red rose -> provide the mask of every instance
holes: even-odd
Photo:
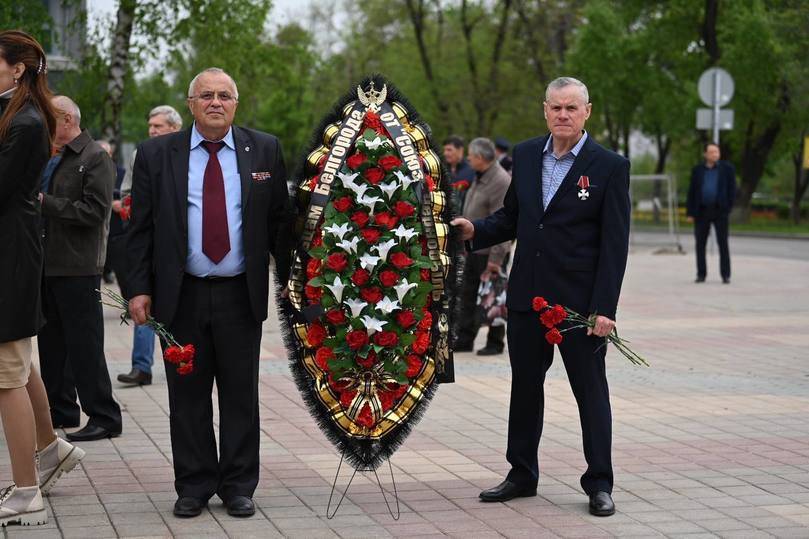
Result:
[[[327,267],[332,270],[338,272],[342,272],[347,266],[348,261],[346,255],[342,253],[334,253],[329,255],[326,262]]]
[[[428,332],[424,331],[419,331],[416,335],[416,339],[412,345],[412,350],[417,354],[422,355],[426,352],[428,347],[430,343],[429,336]]]
[[[374,244],[378,241],[381,234],[379,230],[372,228],[366,228],[361,230],[361,234],[364,240],[369,244]]]
[[[543,309],[548,306],[548,302],[542,296],[538,296],[533,298],[532,307],[534,311],[539,312]]]
[[[378,225],[390,230],[395,227],[398,221],[397,217],[386,211],[382,211],[374,215],[374,222]]]
[[[367,213],[362,211],[357,211],[352,215],[350,219],[361,228],[364,228],[367,224],[369,220],[369,217]]]
[[[308,299],[315,301],[319,301],[322,295],[322,290],[320,287],[316,287],[308,285],[306,285],[305,290],[305,294]]]
[[[365,170],[363,174],[364,178],[375,186],[385,177],[385,172],[381,168],[377,167],[372,167]]]
[[[556,318],[552,309],[546,310],[540,314],[540,320],[543,325],[548,328],[553,328],[556,324]]]
[[[310,325],[307,332],[306,339],[310,347],[319,347],[325,340],[327,336],[326,329],[319,323],[315,322]]]
[[[420,270],[420,277],[422,281],[430,281],[431,279],[431,273],[429,269],[424,268]]]
[[[177,373],[180,375],[185,375],[189,374],[194,371],[193,370],[194,366],[193,361],[188,361],[188,362],[181,364],[177,369]]]
[[[344,312],[340,309],[333,309],[328,311],[325,316],[328,322],[335,326],[344,324],[347,320]]]
[[[352,330],[346,334],[345,338],[347,343],[352,350],[356,350],[365,346],[368,342],[368,337],[367,333],[363,330]]]
[[[426,175],[425,178],[425,182],[429,191],[431,192],[435,190],[435,184],[431,176],[432,175]]]
[[[318,230],[315,235],[312,241],[312,247],[317,247],[322,245],[322,236],[319,230]]]
[[[400,218],[404,218],[409,217],[413,215],[415,210],[414,206],[407,202],[403,201],[398,201],[394,206],[394,211]]]
[[[561,343],[563,339],[562,335],[557,328],[553,328],[546,332],[545,337],[546,341],[552,345],[557,345]]]
[[[381,331],[374,334],[374,343],[380,346],[392,347],[397,345],[399,340],[396,332],[392,331]]]
[[[333,205],[336,210],[342,213],[347,211],[352,205],[352,200],[350,196],[345,196],[333,201]]]
[[[429,312],[425,312],[424,316],[418,325],[418,329],[423,330],[429,330],[432,326],[432,314]]]
[[[311,279],[319,275],[320,275],[321,265],[321,260],[315,258],[311,258],[307,264],[307,278]]]
[[[369,281],[370,277],[370,273],[365,269],[359,268],[352,275],[351,279],[354,284],[358,286],[363,286]]]
[[[328,361],[335,357],[333,352],[331,348],[326,347],[322,347],[317,350],[315,357],[315,361],[318,367],[324,371],[328,370]]]
[[[389,171],[402,165],[402,161],[398,158],[392,155],[388,155],[379,159],[378,163],[385,171]]]
[[[567,313],[562,305],[556,304],[552,309],[553,314],[554,318],[554,325],[558,325],[567,318]]]
[[[376,129],[382,126],[382,123],[379,115],[372,111],[368,111],[365,116],[363,120],[363,125],[367,128]]]
[[[384,286],[389,287],[394,286],[399,279],[399,275],[395,272],[391,270],[386,270],[381,272],[379,277],[380,281]]]
[[[360,294],[363,300],[367,301],[368,303],[375,304],[382,299],[383,295],[379,287],[372,286],[361,289]]]
[[[374,426],[374,418],[372,412],[368,403],[366,403],[361,410],[357,417],[355,421],[359,425],[369,429]]]
[[[403,252],[395,252],[390,257],[390,261],[393,265],[399,269],[403,269],[409,267],[413,262],[413,260]]]
[[[396,316],[397,323],[403,328],[406,329],[415,324],[416,320],[414,315],[411,310],[404,310],[397,313]]]
[[[358,365],[366,369],[370,369],[375,364],[377,360],[377,356],[374,350],[370,350],[365,358],[357,357],[356,361]]]
[[[357,390],[346,390],[340,393],[340,402],[343,407],[344,408],[348,409],[351,405],[354,399],[357,394]]]
[[[415,377],[420,371],[422,367],[423,362],[416,354],[410,354],[406,357],[407,367],[406,375],[409,379]]]
[[[353,170],[357,170],[362,164],[366,162],[366,156],[361,153],[356,153],[349,157],[346,162],[349,168]]]

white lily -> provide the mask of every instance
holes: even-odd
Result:
[[[347,223],[342,223],[344,224],[338,225],[334,224],[323,228],[324,231],[342,240],[345,235],[348,231],[352,229],[351,225]]]
[[[373,247],[377,252],[382,262],[384,262],[387,258],[388,253],[391,248],[396,245],[396,240],[390,239],[382,243],[378,244]]]
[[[350,299],[343,301],[344,305],[348,306],[351,311],[351,318],[358,318],[363,310],[368,304],[368,303],[358,299]]]
[[[393,287],[397,294],[399,302],[402,302],[405,296],[409,290],[417,286],[417,283],[409,283],[405,277],[401,283]]]
[[[369,208],[369,211],[373,212],[375,204],[383,200],[379,197],[373,196],[369,196],[359,195],[357,201],[357,202]]]
[[[378,184],[378,186],[389,200],[390,200],[395,192],[399,187],[400,184],[395,181],[390,181],[392,182]]]
[[[384,297],[383,299],[376,303],[375,308],[380,311],[386,314],[389,314],[393,311],[400,308],[398,301],[392,301],[389,297]]]
[[[371,150],[374,150],[380,147],[391,144],[388,139],[381,139],[380,137],[376,137],[371,141],[366,140],[368,139],[363,139],[365,147]]]
[[[419,182],[414,179],[410,175],[406,175],[397,169],[394,174],[399,180],[403,184],[403,188],[406,189],[408,188],[410,184]]]
[[[378,262],[380,261],[380,257],[371,255],[366,253],[360,257],[360,261],[361,265],[364,269],[370,270],[375,267]]]
[[[342,282],[339,275],[335,277],[333,284],[330,285],[328,284],[325,285],[331,292],[334,297],[338,303],[341,302],[344,289],[346,285]]]
[[[387,321],[379,320],[364,314],[362,318],[362,322],[366,329],[369,336],[378,331],[382,331],[385,324],[387,324]]]
[[[356,253],[357,249],[356,248],[359,241],[359,236],[355,236],[349,240],[343,240],[335,244],[336,246],[341,248],[350,253]]]
[[[337,175],[341,182],[344,187],[349,188],[353,190],[353,186],[356,185],[353,180],[358,177],[360,173],[354,173],[350,174],[341,172],[338,172]]]
[[[399,239],[403,238],[408,241],[413,237],[419,235],[414,229],[406,228],[403,224],[399,224],[397,228],[392,231]]]

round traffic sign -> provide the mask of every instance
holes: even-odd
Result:
[[[715,67],[710,68],[703,72],[699,79],[698,86],[699,95],[702,101],[707,105],[712,107],[718,105],[720,108],[730,102],[734,93],[734,83],[730,74],[725,69]]]

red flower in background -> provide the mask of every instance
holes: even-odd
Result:
[[[367,333],[363,330],[352,330],[346,334],[345,338],[347,343],[352,350],[356,350],[365,346],[368,342],[368,337]]]
[[[364,178],[375,186],[385,177],[385,172],[381,168],[377,167],[372,167],[365,170],[363,174]]]
[[[325,317],[327,321],[333,325],[340,325],[344,324],[347,320],[344,312],[340,309],[332,309],[326,313]]]
[[[416,354],[410,354],[406,357],[407,367],[406,375],[409,379],[415,377],[420,371],[422,367],[423,362]]]
[[[374,334],[374,343],[380,346],[392,347],[397,345],[399,340],[396,332],[392,331],[381,331]]]
[[[315,361],[319,368],[323,370],[328,370],[328,361],[334,358],[335,356],[331,348],[326,347],[322,347],[317,350],[315,357]]]
[[[392,155],[388,155],[379,159],[378,163],[386,172],[398,167],[402,166],[402,161],[398,158]]]
[[[416,335],[416,339],[412,345],[412,351],[419,355],[423,355],[427,350],[430,343],[429,338],[429,334],[425,331],[419,331]]]
[[[363,121],[363,125],[367,128],[376,129],[382,126],[381,117],[373,111],[368,111],[365,116]]]
[[[386,270],[381,272],[379,277],[380,281],[385,287],[390,287],[394,286],[399,279],[399,274],[391,270]]]
[[[379,230],[372,228],[366,228],[361,230],[361,234],[364,240],[369,244],[375,244],[379,240],[381,233]]]
[[[415,210],[414,206],[404,201],[398,201],[394,206],[394,211],[400,218],[404,218],[409,217],[413,215]]]
[[[451,184],[452,188],[456,190],[457,191],[462,192],[466,190],[470,187],[470,182],[465,180],[460,180]]]
[[[366,285],[370,278],[370,274],[366,269],[358,268],[353,274],[351,278],[352,281],[355,285],[360,286]]]
[[[326,340],[327,334],[326,329],[319,323],[315,322],[310,325],[308,329],[306,339],[310,347],[318,347]]]
[[[315,301],[319,301],[322,296],[323,290],[319,287],[313,287],[315,286],[306,285],[305,290],[305,294],[308,299]]]
[[[395,252],[390,257],[390,261],[393,265],[399,269],[403,269],[408,267],[413,264],[413,260],[403,252]]]
[[[561,343],[563,339],[562,335],[558,329],[554,327],[547,332],[546,331],[545,337],[546,341],[552,345],[557,345]]]
[[[350,196],[345,196],[333,201],[333,205],[336,210],[340,212],[346,212],[352,205],[352,200]]]
[[[378,225],[390,230],[395,227],[398,221],[397,217],[386,211],[382,211],[374,215],[374,222]]]
[[[350,219],[361,228],[364,228],[367,224],[369,220],[369,217],[367,213],[362,211],[357,211],[352,215]]]
[[[365,358],[359,357],[355,358],[358,365],[366,369],[370,369],[377,361],[377,355],[374,350],[370,350]]]
[[[382,299],[383,295],[379,287],[372,286],[361,289],[360,294],[363,300],[367,301],[368,303],[375,304]]]
[[[348,263],[346,255],[342,253],[334,253],[329,255],[326,262],[327,267],[332,270],[338,272],[342,272],[346,268]]]
[[[396,316],[397,323],[403,328],[406,329],[416,323],[415,316],[411,310],[404,310],[397,313]]]
[[[311,258],[307,264],[307,278],[311,279],[319,275],[320,275],[321,265],[321,260],[315,258]]]
[[[349,157],[346,162],[349,168],[355,170],[359,168],[362,164],[366,162],[366,156],[361,153],[356,153]]]
[[[435,190],[435,185],[434,181],[431,176],[429,174],[425,176],[425,182],[429,191],[431,192]]]
[[[550,304],[546,301],[544,297],[539,296],[534,298],[533,297],[532,305],[533,311],[539,312]]]

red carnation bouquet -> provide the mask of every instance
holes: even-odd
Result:
[[[155,331],[159,337],[170,345],[164,351],[164,359],[170,363],[177,365],[177,372],[181,375],[186,375],[193,372],[194,366],[195,348],[193,344],[181,345],[165,327],[165,326],[149,315],[145,324]],[[119,294],[109,289],[102,290],[95,290],[102,295],[101,303],[108,306],[121,310],[120,318],[122,324],[129,325],[129,310],[128,301]]]
[[[585,317],[573,310],[558,304],[551,307],[544,297],[538,296],[533,298],[532,309],[540,314],[539,318],[541,323],[547,330],[545,337],[546,341],[553,345],[559,345],[563,340],[563,334],[574,329],[595,327],[595,316]],[[605,337],[607,342],[612,344],[631,362],[635,365],[649,366],[648,362],[641,356],[629,348],[627,340],[618,336],[617,328],[613,328],[612,332]],[[563,329],[559,329],[560,324],[567,319],[570,323]]]
[[[131,195],[126,195],[121,201],[121,208],[119,214],[120,219],[123,221],[128,221],[131,216]]]
[[[461,192],[468,190],[470,186],[470,182],[466,180],[460,180],[451,184],[451,187],[455,190]]]

